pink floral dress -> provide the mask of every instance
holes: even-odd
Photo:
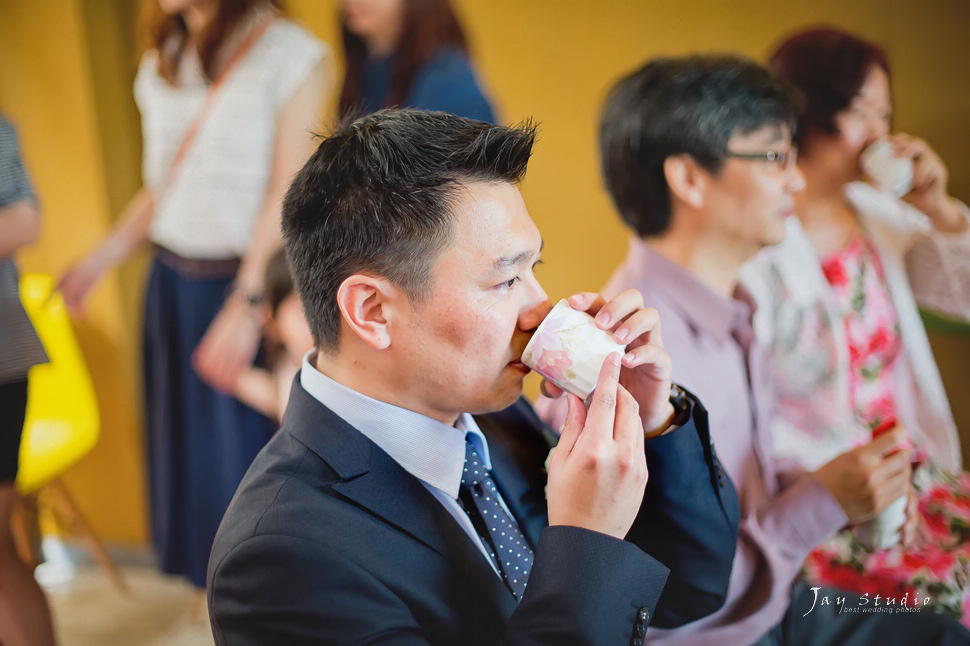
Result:
[[[925,461],[925,452],[917,446],[914,451],[915,461],[921,463],[914,476],[922,522],[922,537],[917,546],[870,550],[859,541],[851,528],[844,529],[816,548],[805,561],[804,575],[810,582],[859,593],[895,598],[897,603],[929,608],[939,612],[962,617],[961,622],[970,627],[970,474],[964,473],[957,477],[946,474]],[[822,260],[822,270],[840,304],[848,343],[851,366],[849,388],[855,416],[861,428],[874,429],[895,418],[893,368],[902,351],[898,321],[877,256],[863,237],[857,237],[843,249]]]

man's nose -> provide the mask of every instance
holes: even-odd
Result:
[[[803,174],[799,167],[795,164],[788,169],[787,188],[791,193],[799,192],[805,188],[805,179]]]
[[[521,330],[526,331],[533,331],[548,314],[551,310],[552,306],[547,295],[540,285],[536,283],[529,296],[529,300],[524,306],[519,316],[518,325]]]

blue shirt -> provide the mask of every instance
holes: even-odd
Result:
[[[494,111],[482,91],[466,54],[455,47],[445,46],[428,59],[416,75],[403,105],[396,107],[408,107],[436,111],[442,111],[459,116],[494,123],[496,122]],[[363,70],[363,108],[367,114],[383,108],[390,88],[391,74],[394,55],[368,61]]]
[[[496,573],[500,575],[468,516],[457,501],[465,459],[466,435],[481,457],[486,468],[491,469],[487,440],[470,414],[462,413],[453,427],[427,416],[374,399],[338,383],[315,368],[315,349],[304,357],[300,376],[301,384],[307,392],[381,448],[405,470],[420,481],[435,498],[439,500],[479,548]]]

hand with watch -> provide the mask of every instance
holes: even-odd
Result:
[[[219,391],[229,393],[233,391],[239,378],[253,362],[260,347],[264,317],[261,307],[262,296],[239,289],[235,285],[231,285],[223,305],[192,355],[193,367],[202,379]]]
[[[672,383],[670,387],[669,403],[672,405],[673,411],[668,421],[661,427],[652,431],[645,430],[644,435],[648,439],[664,435],[687,423],[690,419],[692,407],[687,392],[678,385]]]

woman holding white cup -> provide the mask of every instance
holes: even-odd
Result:
[[[890,134],[891,101],[889,64],[881,48],[839,30],[820,27],[787,38],[770,60],[773,71],[796,87],[805,98],[797,136],[799,165],[807,186],[796,198],[796,218],[790,218],[785,242],[754,259],[742,274],[745,285],[758,301],[755,331],[766,351],[771,381],[778,391],[772,430],[775,453],[811,470],[895,424],[905,426],[919,462],[908,506],[901,501],[863,527],[844,530],[818,548],[805,564],[809,580],[886,596],[913,589],[946,612],[961,615],[967,593],[962,589],[969,573],[958,553],[970,551],[949,521],[957,519],[946,501],[969,493],[970,477],[961,472],[959,440],[943,386],[916,304],[956,318],[970,321],[970,210],[947,192],[948,169],[927,142],[903,133]],[[904,564],[941,563],[931,573]]]

